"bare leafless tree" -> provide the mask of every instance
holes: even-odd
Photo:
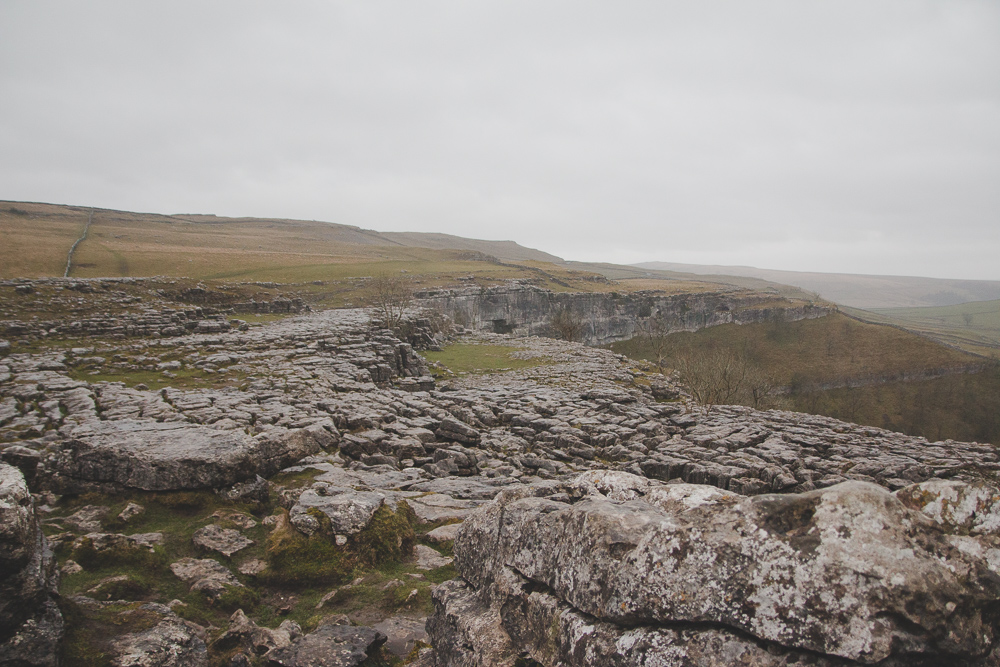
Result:
[[[580,317],[567,307],[562,307],[552,315],[550,322],[550,327],[561,339],[569,341],[577,341],[581,339],[583,333],[584,327],[583,321]]]
[[[682,381],[695,399],[709,410],[716,405],[739,404],[752,406],[756,408],[768,407],[772,399],[774,383],[770,376],[750,360],[745,351],[728,349],[713,349],[701,351],[690,351],[675,356],[672,361]]]
[[[661,314],[656,314],[638,323],[638,335],[648,348],[657,366],[661,372],[665,369],[670,349],[668,337],[672,330],[670,323]]]
[[[412,301],[412,286],[408,277],[400,275],[381,274],[374,277],[371,282],[374,306],[385,327],[389,329],[395,329],[399,327],[405,311]]]

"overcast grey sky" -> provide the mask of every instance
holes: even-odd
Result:
[[[1000,1],[832,0],[643,2],[529,1],[185,2],[3,0],[0,4],[0,198],[166,213],[196,212],[325,220],[387,231],[435,231],[488,239],[511,239],[570,259],[745,264],[768,268],[1000,279]]]

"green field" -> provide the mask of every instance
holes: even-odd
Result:
[[[448,346],[439,351],[430,351],[421,353],[431,364],[436,377],[446,377],[453,375],[475,374],[506,371],[543,365],[550,362],[543,358],[520,358],[515,354],[523,348],[510,346],[457,343]]]
[[[897,325],[939,341],[973,353],[988,356],[1000,356],[1000,300],[971,302],[947,306],[911,308],[862,309],[842,308],[848,314],[866,321]]]

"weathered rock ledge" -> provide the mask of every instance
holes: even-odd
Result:
[[[788,321],[821,317],[833,312],[833,306],[792,301],[777,295],[733,288],[712,292],[669,295],[654,291],[630,293],[558,293],[531,285],[513,283],[497,287],[426,290],[416,293],[422,304],[445,313],[456,321],[473,329],[520,336],[555,335],[551,322],[557,313],[565,313],[579,323],[578,339],[589,345],[601,345],[634,337],[649,317],[655,317],[675,331],[691,331],[727,323],[741,324],[779,320]]]
[[[57,646],[63,632],[63,618],[54,600],[57,595],[58,576],[53,555],[41,530],[30,493],[22,474],[12,466],[0,463],[0,665],[15,665],[23,667],[54,667],[57,663]]]
[[[998,604],[1000,600],[1000,494],[996,488],[952,482],[926,482],[894,493],[870,483],[848,482],[802,494],[743,496],[702,485],[656,483],[627,473],[593,471],[570,480],[508,488],[466,520],[455,542],[456,566],[462,578],[445,584],[435,591],[436,615],[427,623],[440,666],[513,665],[524,656],[543,665],[854,665],[1000,664]]]

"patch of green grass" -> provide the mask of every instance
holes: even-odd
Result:
[[[62,663],[65,667],[109,667],[111,663],[108,651],[112,640],[125,634],[141,632],[153,627],[159,622],[159,614],[139,608],[139,603],[113,604],[94,609],[77,604],[71,599],[64,597],[58,602],[65,621],[66,632],[60,648]]]
[[[86,368],[73,368],[68,374],[72,379],[89,383],[106,382],[120,382],[131,388],[142,383],[154,391],[167,387],[183,389],[194,388],[220,388],[230,386],[237,386],[245,380],[245,373],[230,372],[209,374],[198,368],[182,368],[172,372],[176,377],[168,377],[157,371],[138,370],[132,371],[109,371],[92,374],[91,370]]]
[[[348,551],[334,543],[329,518],[317,510],[313,515],[320,523],[321,529],[309,536],[302,534],[291,525],[286,512],[282,515],[276,528],[267,538],[266,547],[267,569],[259,577],[267,583],[299,588],[325,584],[336,584],[346,580],[354,565]]]
[[[523,351],[523,348],[498,345],[482,345],[466,343],[457,343],[448,346],[437,352],[431,351],[421,353],[430,362],[439,364],[455,374],[484,373],[535,367],[551,363],[547,358],[539,357],[526,359],[517,357],[515,353]]]
[[[997,354],[1000,349],[1000,300],[973,302],[938,307],[863,309],[844,308],[845,312],[866,321],[896,325],[932,338],[946,344],[957,346],[967,351],[988,356]]]
[[[395,510],[384,505],[375,512],[369,525],[351,540],[351,548],[358,556],[359,562],[364,565],[373,566],[389,562],[396,562],[411,555],[415,538],[413,526],[416,522],[416,517],[412,509],[405,501],[400,501]]]

